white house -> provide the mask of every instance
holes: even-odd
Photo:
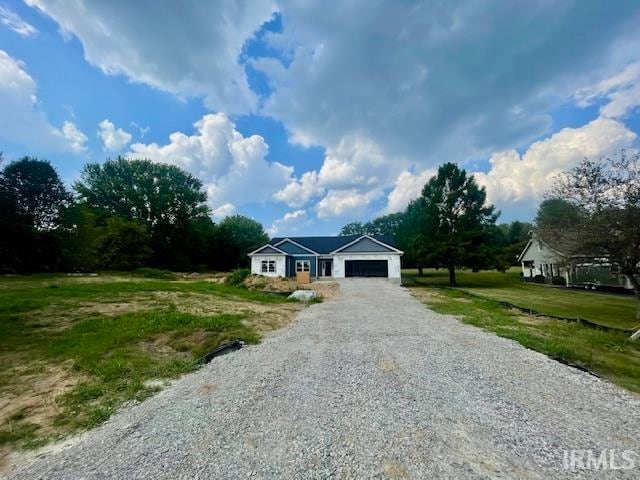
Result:
[[[614,289],[632,290],[633,287],[628,277],[618,272],[617,268],[606,259],[593,256],[569,257],[540,238],[535,232],[531,232],[531,237],[518,258],[522,268],[522,274],[525,281],[532,281],[537,275],[543,275],[545,283],[552,283],[553,277],[563,277],[567,286],[578,286],[593,289],[604,287]]]
[[[532,279],[536,276],[541,275],[550,281],[554,277],[564,277],[568,285],[570,282],[569,271],[566,266],[565,255],[552,247],[532,232],[530,239],[517,260],[521,265],[522,269],[522,273],[525,279]]]
[[[267,276],[294,277],[297,272],[309,272],[311,278],[379,277],[393,279],[399,282],[401,277],[401,267],[400,258],[403,252],[396,248],[392,237],[372,235],[356,235],[351,236],[299,237],[274,238],[267,244],[250,253],[252,273]]]

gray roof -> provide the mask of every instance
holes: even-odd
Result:
[[[350,243],[364,235],[351,235],[349,236],[330,236],[286,237],[274,237],[269,243],[274,245],[288,238],[293,241],[319,254],[328,254]],[[368,235],[372,238],[390,246],[396,248],[395,242],[392,236],[376,235]]]

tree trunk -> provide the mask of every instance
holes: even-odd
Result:
[[[418,274],[420,277],[424,276],[423,272],[423,268],[422,266],[418,266]]]
[[[449,286],[454,287],[456,286],[456,281],[455,266],[453,265],[449,265],[448,269],[449,273]]]

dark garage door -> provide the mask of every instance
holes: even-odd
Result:
[[[388,260],[345,260],[345,273],[346,277],[388,277]]]

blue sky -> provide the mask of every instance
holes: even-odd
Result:
[[[335,234],[344,223],[402,210],[443,161],[455,161],[474,173],[502,214],[501,220],[530,219],[553,177],[586,156],[595,157],[637,146],[640,129],[640,6],[635,2],[527,2],[526,6],[486,0],[463,1],[434,7],[433,2],[351,1],[327,10],[321,2],[258,1],[186,2],[153,1],[142,8],[138,2],[73,0],[0,1],[0,148],[9,161],[28,154],[50,159],[68,184],[74,182],[84,164],[120,154],[177,164],[203,180],[215,220],[235,212],[257,218],[271,234]]]

